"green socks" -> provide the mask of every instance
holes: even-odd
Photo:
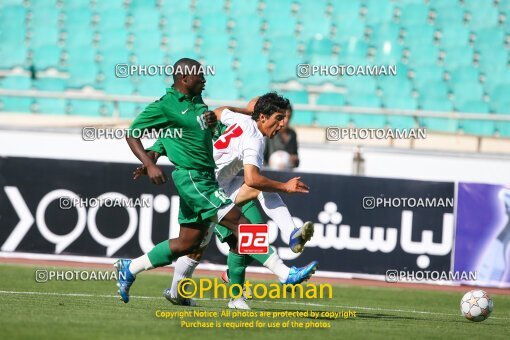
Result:
[[[265,224],[265,221],[260,212],[254,200],[248,202],[242,206],[242,212],[245,217],[253,224]],[[257,261],[263,265],[269,257],[271,255],[275,252],[270,246],[268,254],[256,254],[248,255],[250,259],[246,265],[249,265],[252,261],[252,259]]]
[[[151,263],[154,268],[161,267],[172,263],[174,259],[172,253],[170,249],[169,240],[166,240],[156,245],[152,250],[150,250],[147,254]]]
[[[246,255],[240,255],[229,252],[227,261],[229,278],[231,285],[238,284],[241,286],[236,286],[232,288],[232,292],[233,296],[241,296],[241,291],[240,287],[244,285],[245,278],[246,262],[245,264]]]

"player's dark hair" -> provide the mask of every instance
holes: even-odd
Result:
[[[275,92],[269,92],[259,97],[255,105],[253,114],[252,115],[252,119],[256,121],[259,119],[261,113],[268,118],[276,112],[281,112],[283,113],[289,108],[290,104],[289,100],[279,95]]]
[[[185,75],[190,75],[192,74],[191,70],[197,70],[194,72],[198,72],[201,68],[201,64],[196,60],[189,58],[180,58],[173,66],[173,79],[174,83],[181,79]]]

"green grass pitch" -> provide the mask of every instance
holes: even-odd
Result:
[[[227,300],[199,300],[200,307],[191,308],[174,306],[165,300],[161,293],[171,280],[171,276],[162,272],[140,274],[131,291],[132,299],[127,305],[119,301],[116,295],[115,281],[54,281],[43,283],[35,283],[35,272],[39,267],[0,264],[0,339],[36,338],[41,339],[138,339],[142,338],[161,339],[216,339],[223,337],[230,339],[317,339],[378,338],[427,339],[434,338],[455,339],[490,338],[510,339],[510,295],[493,295],[495,308],[490,318],[480,323],[470,322],[460,315],[459,304],[463,293],[344,285],[334,285],[333,299],[313,300],[296,300],[261,301],[253,300],[249,302],[253,311],[337,311],[356,311],[356,318],[331,320],[304,318],[259,319],[264,322],[283,322],[291,320],[304,322],[321,321],[330,323],[330,328],[324,329],[273,328],[231,329],[220,328],[206,329],[182,328],[180,319],[163,319],[155,317],[156,311],[183,311],[190,310],[222,312],[226,307]],[[235,322],[236,320],[205,318],[200,321],[226,321]],[[236,319],[246,322],[252,319]]]

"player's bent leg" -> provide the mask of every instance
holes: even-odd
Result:
[[[201,242],[207,229],[204,224],[183,224],[181,226],[179,238],[170,240],[166,240],[158,244],[149,252],[133,260],[121,259],[115,262],[114,266],[117,271],[117,285],[119,288],[118,292],[122,301],[126,303],[129,302],[129,291],[136,278],[136,275],[142,271],[164,266],[172,263],[174,259],[198,250]]]
[[[256,199],[261,192],[260,190],[250,187],[244,183],[243,183],[236,195],[235,197],[235,201],[234,201],[237,206],[241,206],[250,201]],[[252,221],[252,223],[258,223],[253,221]]]

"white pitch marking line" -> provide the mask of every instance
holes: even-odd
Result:
[[[321,307],[343,308],[376,311],[404,313],[422,314],[444,316],[461,316],[461,314],[441,313],[436,312],[412,310],[394,309],[389,309],[373,307],[354,306],[334,305],[329,305],[314,303],[306,303],[291,301],[286,302],[262,300],[255,302],[281,304],[289,304],[306,306]],[[17,291],[8,291],[0,290],[0,294],[37,295],[79,297],[89,297],[112,298],[118,298],[118,295],[100,295],[77,293],[63,293],[49,292]],[[152,296],[130,296],[131,298],[148,299],[156,299],[160,300],[164,297]],[[215,299],[203,298],[198,300],[206,301],[219,300],[228,300],[226,299]],[[510,320],[510,318],[496,317],[490,317],[491,319]]]

